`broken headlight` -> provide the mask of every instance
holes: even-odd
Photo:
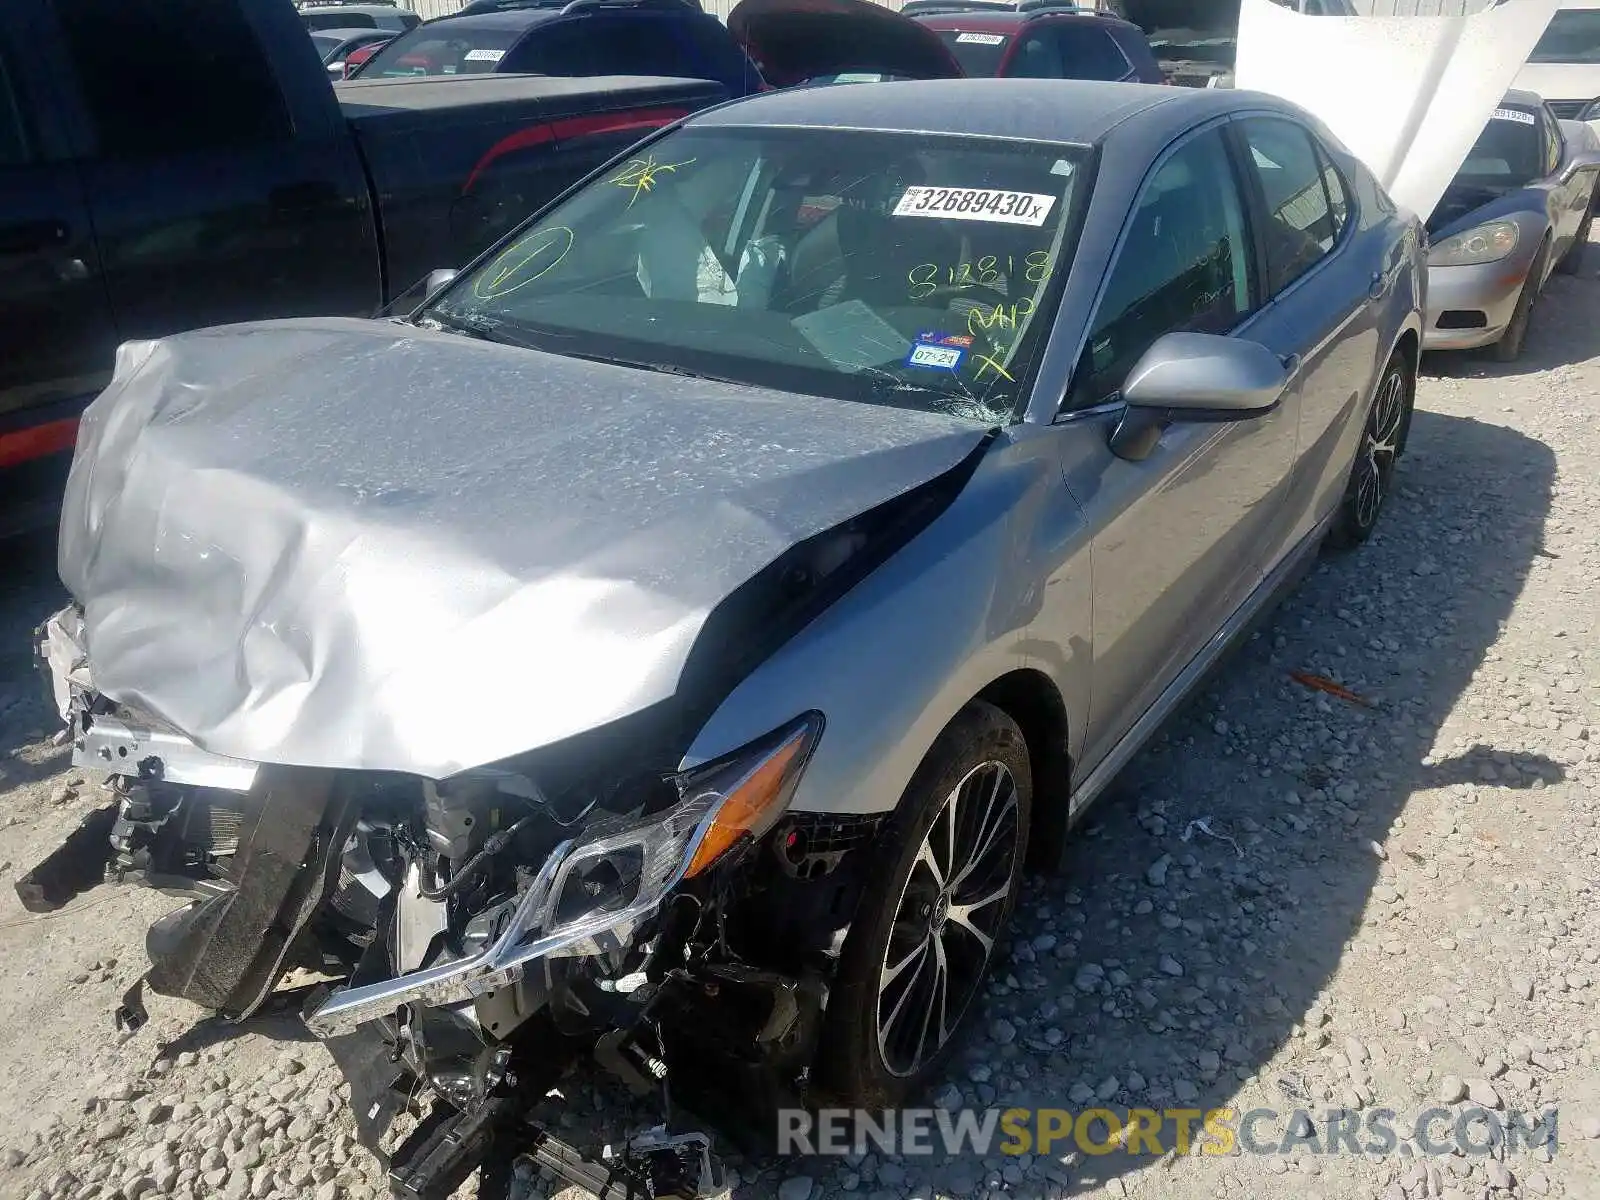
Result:
[[[630,823],[611,822],[593,826],[563,859],[553,879],[542,919],[537,924],[541,938],[561,937],[583,927],[598,927],[656,907],[678,884],[702,875],[731,853],[765,836],[784,813],[823,729],[821,714],[809,713],[771,735],[727,757],[673,778],[680,799],[668,809]]]

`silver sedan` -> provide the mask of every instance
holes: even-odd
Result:
[[[1600,166],[1600,144],[1590,126],[1578,121],[1559,121],[1536,94],[1512,90],[1496,110],[1427,223],[1432,240],[1429,253],[1427,350],[1490,348],[1499,361],[1512,361],[1521,354],[1537,301],[1552,272],[1576,273],[1588,240]]]
[[[81,747],[129,777],[121,843],[200,871],[217,850],[164,845],[204,823],[194,806],[274,803],[273,862],[327,862],[325,877],[388,890],[357,985],[336,992],[307,1018],[325,1035],[412,1011],[390,1059],[470,1107],[459,1085],[544,1010],[631,1021],[662,1063],[764,1065],[787,1086],[879,1105],[928,1079],[949,1053],[1013,907],[1025,861],[1054,862],[1074,821],[1253,619],[1294,582],[1325,543],[1350,548],[1373,533],[1405,447],[1422,333],[1422,231],[1318,123],[1290,105],[1247,92],[1034,80],[909,82],[776,92],[692,116],[608,166],[438,289],[408,321],[306,319],[221,328],[123,348],[115,381],[86,415],[63,517],[60,565],[76,604],[51,622],[47,654]],[[227,1012],[245,1012],[286,955],[275,900],[228,909],[227,942],[208,963],[204,903],[162,937],[189,957],[150,976],[179,995],[198,977]],[[343,836],[307,841],[323,804],[338,804]],[[620,998],[602,1006],[563,996],[598,977]],[[179,787],[189,820],[155,821]],[[647,961],[675,965],[634,999]]]

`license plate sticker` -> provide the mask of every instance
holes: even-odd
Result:
[[[954,372],[959,370],[972,342],[972,338],[929,332],[920,334],[905,360],[905,366]]]
[[[1052,210],[1056,199],[1053,195],[994,189],[914,185],[907,188],[893,210],[892,216],[981,221],[1040,227]]]
[[[958,34],[956,41],[961,44],[974,44],[994,46],[1002,44],[1006,39],[1003,35],[967,32]]]
[[[1492,119],[1501,120],[1530,125],[1536,124],[1536,119],[1533,114],[1518,110],[1502,108],[1496,108],[1492,114]]]

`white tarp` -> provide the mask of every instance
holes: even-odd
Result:
[[[1273,94],[1299,104],[1320,118],[1378,177],[1398,203],[1427,219],[1557,9],[1560,0],[1516,0],[1473,15],[1441,17],[1329,17],[1300,15],[1266,0],[1241,0],[1234,86]]]

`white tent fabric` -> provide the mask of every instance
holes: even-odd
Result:
[[[1235,87],[1270,93],[1299,104],[1323,120],[1347,148],[1371,168],[1398,204],[1427,219],[1560,4],[1558,0],[1518,0],[1466,16],[1340,17],[1303,16],[1265,0],[1241,0]]]

